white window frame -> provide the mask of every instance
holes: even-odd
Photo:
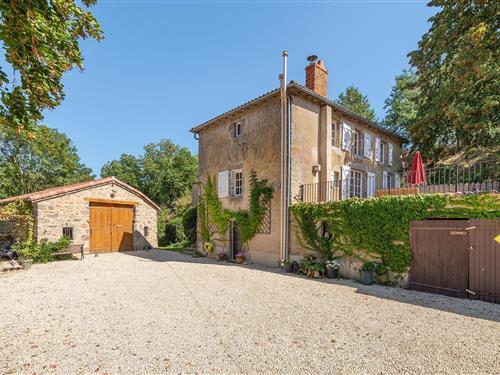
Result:
[[[350,149],[352,137],[352,129],[348,124],[344,123],[342,125],[342,143],[341,148],[346,151],[349,151]]]
[[[376,177],[375,173],[369,172],[367,172],[367,197],[373,197],[376,195],[375,194],[376,180],[375,182]]]
[[[387,145],[388,149],[388,165],[391,166],[393,165],[393,147],[392,143],[388,143]]]
[[[384,164],[385,162],[385,152],[386,144],[384,142],[380,142],[379,155],[379,162],[380,164]]]
[[[231,180],[232,192],[232,196],[237,197],[241,197],[243,194],[243,170],[241,169],[231,170]],[[237,176],[240,175],[240,177]]]
[[[363,146],[364,150],[363,155],[364,153],[364,157],[371,160],[372,156],[372,139],[371,135],[365,132],[364,135],[364,142]]]
[[[362,194],[363,173],[361,171],[357,170],[352,170],[350,171],[349,192],[349,197],[356,197],[361,198]],[[355,182],[359,181],[359,183]]]
[[[353,129],[352,134],[353,141],[352,144],[352,153],[356,156],[362,157],[363,155],[363,132],[358,129]]]

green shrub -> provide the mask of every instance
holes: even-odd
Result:
[[[176,216],[166,222],[162,245],[167,245],[180,242],[185,240],[186,238],[184,234],[184,230],[183,225],[182,216]]]
[[[71,240],[67,237],[61,237],[58,241],[54,242],[50,242],[46,239],[42,239],[39,244],[30,239],[26,241],[14,243],[13,247],[14,251],[23,259],[30,259],[34,263],[46,263],[53,260],[53,253],[58,252],[70,246]]]
[[[195,244],[197,237],[197,207],[190,207],[183,213],[182,220],[184,235],[187,240],[188,240],[189,244]]]

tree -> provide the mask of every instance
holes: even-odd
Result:
[[[417,114],[417,107],[416,98],[418,94],[418,90],[415,88],[416,76],[414,71],[410,69],[411,70],[404,70],[401,75],[396,76],[395,82],[390,95],[385,101],[384,109],[386,110],[386,115],[382,123],[383,126],[392,131],[406,138],[409,138],[409,129],[416,120]]]
[[[101,177],[113,176],[126,183],[140,190],[143,190],[142,177],[141,175],[142,171],[141,160],[132,155],[126,154],[122,154],[118,160],[114,160],[105,164],[101,169]]]
[[[0,124],[14,128],[19,132],[23,129],[31,129],[43,119],[42,110],[52,109],[59,105],[64,98],[63,85],[61,80],[64,73],[76,67],[83,71],[83,59],[78,43],[80,38],[92,37],[99,41],[102,39],[102,32],[99,25],[91,13],[87,11],[73,0],[28,0],[18,1],[0,0],[0,38],[6,51],[5,59],[14,71],[10,84],[6,71],[0,68]],[[96,0],[82,0],[83,6],[88,7],[94,4]]]
[[[375,113],[366,96],[363,95],[355,86],[350,86],[346,88],[345,92],[339,94],[337,101],[340,105],[371,121],[376,121]]]
[[[71,141],[66,135],[48,127],[39,125],[34,127],[29,135],[23,133],[19,135],[9,128],[5,128],[0,131],[0,197],[5,197],[33,192],[50,187],[90,180],[94,177],[92,171],[82,164],[75,148]]]
[[[197,157],[190,152],[187,148],[179,146],[168,140],[163,140],[158,143],[152,143],[144,146],[144,155],[137,157],[125,154],[121,156],[119,160],[114,160],[104,165],[101,170],[101,176],[104,177],[113,175],[119,179],[141,190],[160,206],[170,209],[175,209],[177,201],[190,191],[192,185],[197,179]]]
[[[500,22],[498,16],[500,12],[500,2],[493,0],[433,0],[428,5],[432,7],[441,7],[440,11],[430,19],[430,30],[422,36],[417,49],[409,54],[411,65],[415,68],[418,78],[416,82],[418,111],[416,120],[409,130],[414,144],[429,156],[436,158],[448,154],[452,154],[462,149],[481,145],[490,146],[500,144],[500,118],[499,114],[500,96]]]

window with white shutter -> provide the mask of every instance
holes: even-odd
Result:
[[[225,170],[218,173],[217,186],[218,192],[218,196],[219,198],[228,197],[229,195],[229,171]]]
[[[388,143],[388,165],[391,166],[393,165],[393,145],[390,143]]]
[[[383,171],[383,188],[386,189],[387,189],[389,185],[388,186],[389,178],[388,173],[387,171]]]
[[[341,171],[342,175],[341,176],[341,185],[342,199],[348,199],[350,195],[349,191],[350,187],[350,174],[351,168],[348,166],[342,166]]]
[[[364,157],[370,159],[372,158],[372,144],[371,135],[367,133],[364,133]]]
[[[369,172],[367,172],[367,196],[370,197],[374,197],[375,195],[375,173]]]
[[[342,127],[343,132],[342,137],[342,149],[348,151],[350,150],[351,141],[352,135],[352,130],[350,126],[343,122]]]
[[[381,143],[381,139],[378,137],[376,137],[375,140],[375,160],[376,162],[380,162],[380,155]]]

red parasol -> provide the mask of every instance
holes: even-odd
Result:
[[[424,169],[421,155],[418,150],[414,155],[411,167],[408,178],[408,183],[411,185],[418,185],[426,183],[426,174]]]

